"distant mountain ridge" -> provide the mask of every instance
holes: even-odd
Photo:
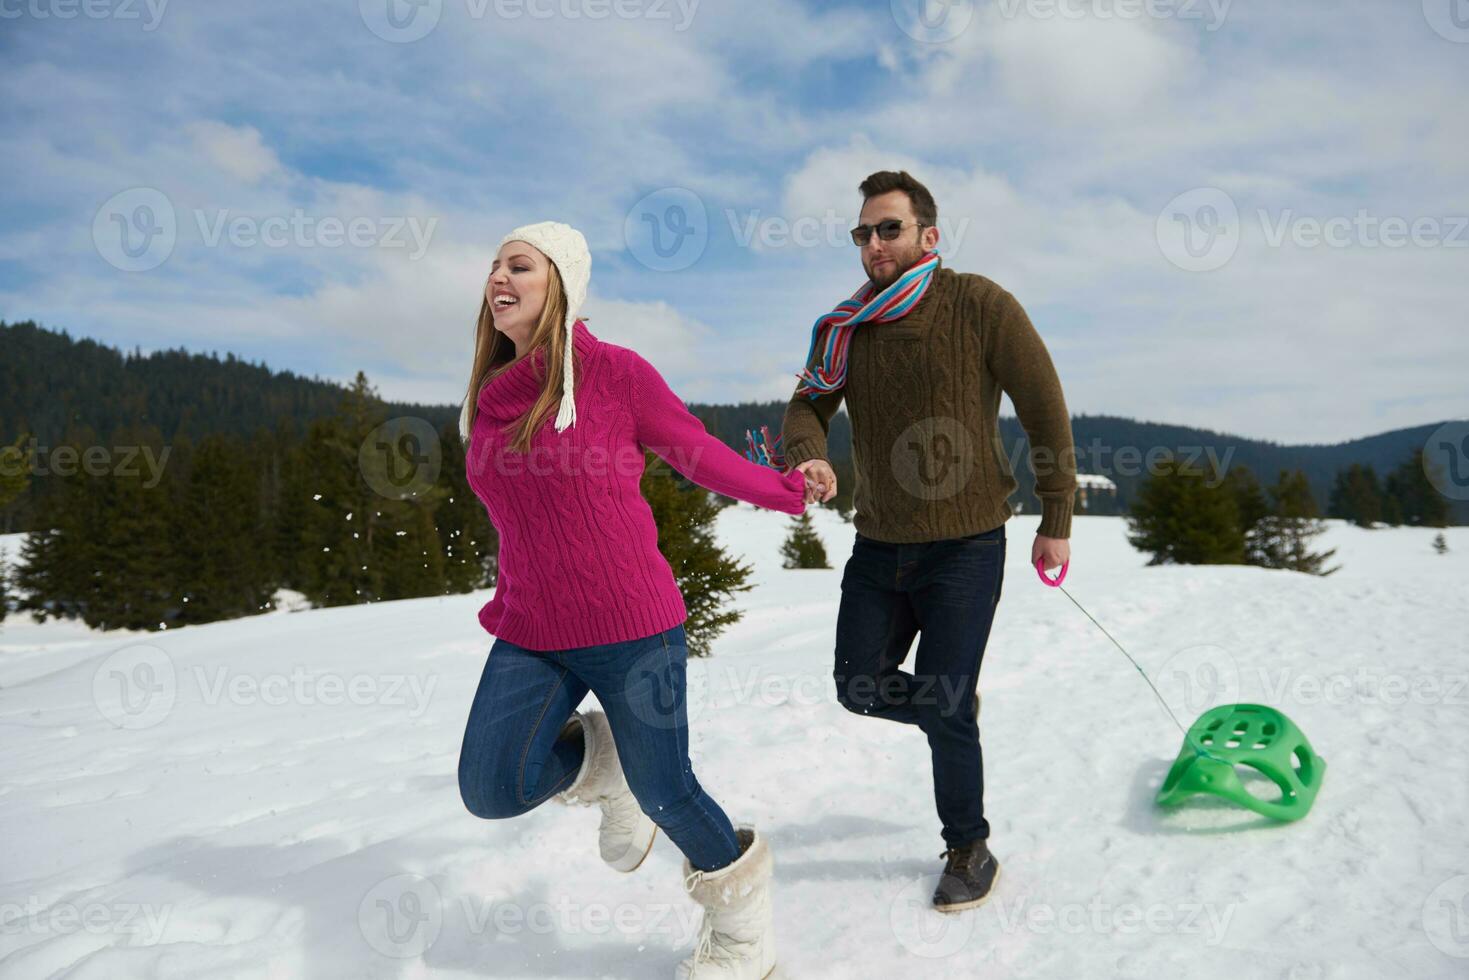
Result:
[[[0,323],[0,443],[12,442],[19,431],[30,432],[43,447],[60,443],[70,427],[84,426],[101,435],[141,423],[155,425],[167,440],[196,439],[214,431],[250,436],[260,428],[273,429],[287,418],[298,428],[333,411],[347,386],[235,358],[173,349],[146,354],[127,352],[30,322]],[[1327,445],[1288,445],[1187,426],[1143,421],[1116,416],[1077,414],[1072,421],[1080,471],[1106,475],[1118,484],[1120,502],[1130,501],[1143,476],[1141,461],[1154,446],[1197,455],[1200,460],[1248,466],[1266,484],[1282,470],[1304,470],[1323,509],[1336,472],[1353,463],[1371,464],[1382,478],[1420,447],[1440,423],[1434,422]],[[724,405],[689,403],[712,434],[743,452],[745,430],[767,425],[777,433],[785,409],[784,401]],[[1025,457],[1024,433],[1015,417],[1000,418],[1001,435],[1022,493],[1028,499],[1034,484]],[[458,418],[458,406],[386,401],[389,414],[419,416],[439,430]],[[844,409],[833,419],[829,444],[834,463],[850,464],[851,424]],[[1453,522],[1469,524],[1469,504],[1452,502]],[[1117,455],[1125,448],[1136,453],[1137,463],[1130,467]]]

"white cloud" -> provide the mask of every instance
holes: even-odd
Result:
[[[261,133],[252,126],[234,127],[212,120],[199,120],[190,124],[188,129],[198,148],[212,162],[227,174],[246,184],[256,184],[266,177],[279,173],[282,167],[274,151],[264,144]]]
[[[978,53],[993,61],[1002,91],[1010,103],[1051,122],[1071,126],[1096,127],[1144,117],[1170,101],[1174,93],[1194,88],[1199,76],[1196,56],[1184,32],[1154,21],[1095,18],[1002,19],[994,6],[987,22],[974,32]]]
[[[706,346],[715,333],[709,326],[687,317],[664,301],[639,302],[604,298],[594,294],[589,297],[584,311],[590,331],[601,340],[637,351],[658,369],[672,385],[677,381],[686,383],[709,373],[715,366],[705,356]]]
[[[1330,16],[1294,5],[1236,5],[1215,33],[1182,22],[996,19],[991,4],[954,43],[921,46],[900,33],[883,5],[830,8],[757,0],[743,4],[699,4],[686,31],[653,19],[461,21],[452,3],[436,33],[412,45],[389,45],[340,12],[316,5],[239,5],[177,12],[145,39],[30,22],[0,83],[6,117],[0,148],[12,162],[0,254],[17,267],[0,290],[0,317],[31,317],[115,344],[230,349],[280,368],[306,364],[345,379],[361,366],[393,397],[457,401],[485,260],[506,227],[550,216],[582,226],[598,255],[591,307],[595,332],[645,353],[686,399],[786,398],[815,317],[861,282],[851,245],[738,247],[720,215],[856,218],[858,180],[871,170],[906,166],[934,188],[945,224],[945,262],[996,278],[1026,304],[1062,366],[1073,409],[1189,421],[1265,437],[1333,440],[1463,412],[1455,366],[1464,362],[1462,251],[1266,248],[1253,233],[1225,270],[1192,275],[1167,264],[1153,235],[1158,211],[1178,193],[1203,185],[1227,189],[1248,217],[1261,207],[1321,217],[1350,216],[1360,207],[1406,218],[1460,214],[1469,167],[1469,130],[1460,123],[1464,50],[1435,38],[1413,6],[1346,0]],[[182,213],[438,219],[428,252],[415,262],[385,248],[202,248],[187,234],[166,265],[148,274],[124,274],[102,263],[89,237],[96,207],[122,188],[157,186]],[[689,186],[708,201],[720,237],[696,266],[676,274],[648,274],[624,249],[624,210],[650,189]]]

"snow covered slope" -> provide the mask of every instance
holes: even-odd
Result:
[[[1243,567],[1147,567],[1116,518],[1077,518],[1067,589],[1143,663],[1186,724],[1211,704],[1242,699],[1274,704],[1298,722],[1330,767],[1309,818],[1283,827],[1220,803],[1160,813],[1151,800],[1182,739],[1131,666],[1059,591],[1042,587],[1026,565],[1036,517],[1011,520],[1006,586],[981,677],[988,808],[1003,874],[990,904],[955,917],[925,910],[943,846],[932,804],[927,745],[918,731],[850,715],[834,704],[829,675],[839,583],[853,530],[828,511],[815,514],[833,569],[784,571],[777,552],[788,518],[739,504],[720,514],[720,540],[755,566],[757,587],[739,598],[746,615],[691,672],[692,755],[701,779],[736,821],[760,825],[775,849],[779,976],[790,978],[992,977],[1413,978],[1469,976],[1469,685],[1469,534],[1448,528],[1449,555],[1433,554],[1430,530],[1359,530],[1333,522],[1324,542],[1346,567],[1328,579]],[[264,616],[149,635],[105,633],[11,616],[0,633],[0,978],[668,977],[697,934],[696,911],[681,889],[678,852],[662,837],[638,873],[617,876],[598,861],[595,811],[547,805],[517,821],[483,822],[464,811],[455,770],[466,713],[491,641],[474,619],[489,593]]]

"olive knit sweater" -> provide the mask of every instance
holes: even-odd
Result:
[[[1076,483],[1073,437],[1062,388],[1047,349],[1016,298],[986,276],[952,271],[940,266],[922,300],[901,320],[858,325],[851,334],[845,387],[821,396],[793,395],[782,424],[785,461],[788,469],[812,458],[826,458],[829,422],[845,398],[853,432],[855,530],[864,536],[885,542],[910,543],[971,535],[998,527],[1014,513],[1007,499],[1018,487],[999,435],[998,419],[1001,391],[1009,395],[1030,444],[1030,460],[1042,505],[1041,536],[1069,538]]]

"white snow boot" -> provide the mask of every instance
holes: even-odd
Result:
[[[583,763],[573,784],[556,797],[564,804],[599,805],[603,812],[599,832],[599,848],[602,859],[615,870],[628,873],[639,867],[651,849],[657,826],[642,810],[627,784],[605,714],[595,710],[573,713],[563,729],[563,734],[579,724],[582,730],[584,743]]]
[[[678,980],[763,980],[775,970],[775,955],[770,894],[773,859],[765,840],[752,828],[736,829],[743,854],[728,866],[710,872],[696,871],[684,860],[685,888],[705,911],[700,936],[694,955],[679,964]]]

